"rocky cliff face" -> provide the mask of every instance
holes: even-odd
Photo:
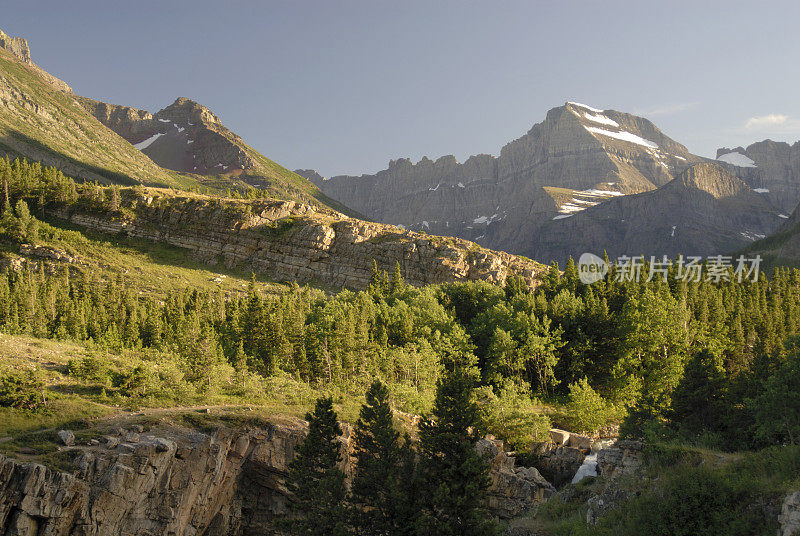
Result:
[[[30,462],[21,462],[0,456],[0,534],[7,536],[49,535],[54,536],[148,536],[161,535],[184,536],[253,536],[269,533],[276,520],[285,516],[291,498],[284,484],[296,448],[307,432],[306,423],[297,420],[244,429],[221,428],[209,435],[174,426],[153,428],[145,433],[141,427],[122,428],[88,444],[63,448],[59,457],[69,468],[61,471]],[[483,441],[477,446],[492,457],[492,487],[489,508],[496,515],[504,518],[522,513],[555,491],[533,468],[514,467],[514,460],[503,452],[501,442]],[[353,472],[350,428],[346,424],[341,438],[342,468],[349,479]]]
[[[73,90],[66,83],[43,70],[32,61],[29,46],[26,39],[18,37],[10,37],[0,29],[0,48],[4,49],[9,52],[20,60],[55,89],[69,93]]]
[[[407,228],[472,239],[490,247],[528,254],[531,236],[539,232],[539,227],[561,214],[570,214],[619,195],[648,191],[667,183],[685,168],[700,159],[663,134],[648,120],[620,112],[599,110],[575,102],[549,110],[544,122],[536,125],[525,135],[502,148],[500,156],[476,155],[461,164],[451,155],[433,161],[426,158],[415,164],[407,159],[393,160],[387,169],[374,175],[342,176],[321,180],[316,172],[305,170],[297,171],[313,181],[329,196],[378,221],[402,225]]]
[[[179,98],[171,105],[154,114],[138,109],[81,98],[82,105],[105,125],[115,131],[161,166],[179,171],[202,174],[237,174],[260,167],[258,162],[249,154],[240,138],[225,127],[210,110],[196,102],[185,98]]]
[[[173,427],[152,430],[145,435],[129,428],[104,437],[97,445],[71,447],[59,453],[72,469],[62,472],[34,463],[23,463],[0,456],[0,533],[9,536],[31,536],[36,534],[101,536],[122,535],[135,536],[156,535],[260,535],[270,528],[274,520],[287,512],[288,493],[283,483],[296,446],[307,432],[304,423],[294,422],[244,430],[221,429],[210,435]],[[348,434],[342,438],[342,453],[348,453],[350,439]],[[344,469],[349,472],[349,457],[345,455]]]
[[[750,245],[744,250],[750,255],[761,255],[767,266],[791,266],[796,267],[800,266],[800,205],[795,210],[773,234]]]
[[[746,148],[738,147],[734,149],[724,148],[717,149],[717,160],[734,174],[744,180],[751,188],[756,189],[785,214],[790,214],[797,206],[800,201],[800,141],[790,145],[786,143],[766,140],[752,144]]]
[[[123,197],[128,216],[66,207],[58,210],[55,215],[78,225],[111,233],[121,233],[166,243],[191,250],[199,260],[212,264],[223,263],[259,273],[267,273],[277,279],[316,283],[331,287],[364,288],[370,281],[373,259],[381,269],[391,272],[398,262],[407,281],[414,285],[480,279],[503,284],[510,274],[520,275],[533,286],[544,267],[530,260],[505,253],[488,250],[464,240],[429,236],[402,230],[396,227],[354,219],[333,211],[289,201],[258,201],[222,200],[198,196],[182,197],[151,189],[143,198],[131,190],[126,190]]]
[[[706,256],[734,252],[775,231],[786,219],[760,194],[719,166],[711,163],[702,163],[694,166],[669,183],[656,190],[636,195],[619,197],[564,218],[557,218],[544,225],[532,241],[531,254],[537,259],[556,259],[563,264],[570,255],[577,259],[584,251],[602,255],[605,250],[612,259],[622,255],[668,256],[673,259],[677,254]]]
[[[225,127],[217,116],[206,107],[192,100],[182,97],[177,99],[169,106],[153,114],[147,111],[119,105],[110,104],[86,98],[78,98],[85,109],[107,127],[117,133],[161,167],[184,173],[240,179],[277,197],[315,204],[325,204],[342,211],[346,208],[326,198],[316,186],[304,178],[284,168],[248,146],[239,136]]]

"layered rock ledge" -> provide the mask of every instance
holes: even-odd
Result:
[[[147,239],[187,249],[199,260],[212,265],[218,264],[268,274],[278,280],[317,283],[328,287],[361,289],[369,284],[374,260],[380,269],[391,272],[398,263],[407,282],[415,286],[456,281],[481,280],[503,284],[510,275],[520,276],[532,287],[545,267],[526,258],[486,249],[466,240],[436,237],[407,231],[394,226],[363,221],[332,211],[291,201],[246,201],[148,192],[142,196],[126,190],[123,210],[113,211],[87,209],[84,203],[56,209],[54,215],[80,226],[105,232]]]

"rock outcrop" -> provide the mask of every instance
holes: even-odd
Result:
[[[51,86],[56,89],[68,93],[72,93],[71,87],[61,80],[42,69],[32,61],[31,55],[28,43],[26,39],[18,37],[10,37],[0,29],[0,47],[14,55]]]
[[[491,460],[491,485],[488,491],[488,507],[493,514],[502,519],[509,519],[525,513],[533,506],[544,501],[557,491],[534,467],[520,467],[515,465],[515,458],[504,451],[502,441],[488,437],[477,442],[476,449]]]
[[[800,533],[800,491],[787,495],[782,504],[781,512],[778,518],[780,526],[780,532],[779,536],[794,536]]]
[[[276,520],[286,515],[291,497],[285,486],[289,463],[308,429],[303,421],[285,421],[244,429],[221,428],[212,433],[202,433],[173,426],[156,428],[146,431],[141,427],[128,427],[84,445],[62,447],[60,452],[61,470],[30,462],[22,462],[0,456],[0,534],[7,536],[124,536],[254,536],[272,532]],[[514,468],[514,459],[505,455],[494,441],[484,441],[477,447],[493,456],[489,508],[493,514],[503,518],[519,514],[545,499],[554,490],[533,468]],[[351,429],[344,425],[345,434],[341,438],[342,469],[349,478],[353,475]]]
[[[598,463],[597,470],[599,475],[608,478],[614,478],[624,475],[629,475],[634,473],[642,466],[644,445],[641,441],[627,440],[619,440],[614,443],[614,445],[603,449],[598,452]]]
[[[26,536],[37,534],[101,536],[123,535],[140,536],[159,534],[220,536],[232,534],[243,535],[263,534],[276,518],[285,515],[289,497],[283,483],[296,445],[304,438],[305,428],[301,422],[248,430],[221,429],[211,435],[176,429],[157,430],[146,435],[127,430],[106,438],[96,446],[78,446],[62,450],[61,455],[73,466],[71,470],[62,472],[34,463],[23,463],[0,456],[0,534]],[[343,437],[343,452],[347,452],[349,437]]]
[[[533,287],[545,267],[525,258],[486,249],[464,240],[429,236],[402,230],[396,227],[354,219],[333,211],[289,201],[259,201],[225,200],[195,196],[179,196],[152,189],[142,197],[133,190],[124,190],[125,213],[109,213],[102,209],[92,212],[76,205],[55,211],[54,215],[78,225],[114,234],[120,233],[165,243],[187,249],[199,260],[211,264],[223,263],[229,267],[237,266],[257,273],[266,273],[279,280],[317,283],[333,288],[365,288],[371,279],[373,259],[381,269],[391,272],[398,263],[406,281],[413,285],[418,285],[467,280],[483,280],[502,284],[510,274],[521,276]]]
[[[667,183],[687,167],[701,159],[689,153],[685,147],[667,137],[646,119],[610,110],[598,110],[576,103],[568,103],[549,111],[544,122],[534,125],[528,133],[503,147],[499,156],[477,155],[460,164],[453,156],[444,156],[435,161],[425,158],[415,164],[407,159],[393,160],[387,169],[374,175],[340,176],[324,180],[312,170],[297,170],[322,188],[324,193],[372,219],[417,230],[472,239],[490,247],[533,256],[530,244],[542,225],[561,215],[570,214],[614,196],[649,191]]]

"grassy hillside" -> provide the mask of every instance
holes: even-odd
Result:
[[[161,168],[119,136],[104,126],[77,103],[73,95],[56,90],[32,69],[4,50],[0,50],[0,152],[17,155],[58,167],[64,172],[79,178],[107,183],[114,182],[128,184],[139,182],[148,184],[187,188],[197,184],[195,180],[175,172]]]

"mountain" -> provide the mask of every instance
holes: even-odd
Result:
[[[20,38],[11,38],[0,31],[0,153],[24,157],[60,168],[63,172],[82,179],[106,183],[113,182],[128,183],[141,182],[154,185],[177,186],[188,186],[197,182],[175,172],[161,168],[125,140],[102,124],[79,104],[68,85],[42,70],[32,62],[27,41]]]
[[[612,110],[601,110],[577,103],[569,102],[548,112],[544,121],[533,126],[528,133],[503,147],[498,157],[485,154],[473,156],[461,164],[452,156],[444,156],[435,161],[425,158],[415,164],[407,159],[392,160],[388,168],[374,175],[340,176],[325,179],[309,169],[296,171],[317,184],[324,193],[373,219],[435,234],[446,234],[475,240],[490,247],[529,255],[540,227],[560,216],[566,216],[617,196],[646,192],[668,183],[689,166],[702,160],[663,133],[647,119]]]
[[[759,192],[786,214],[790,214],[800,202],[800,141],[790,145],[784,142],[775,142],[770,139],[752,144],[746,148],[738,147],[734,149],[722,148],[717,150],[717,160]]]
[[[740,179],[730,173],[722,166],[712,163],[701,163],[693,166],[662,187],[645,193],[618,197],[565,218],[553,220],[539,229],[531,247],[531,256],[540,259],[554,259],[563,264],[570,255],[577,259],[584,251],[601,255],[606,251],[612,259],[622,255],[668,256],[674,259],[678,254],[708,256],[736,251],[771,233],[785,221],[777,209]]]
[[[253,149],[221,123],[218,117],[205,107],[189,99],[182,98],[155,114],[129,107],[113,105],[74,95],[70,86],[33,64],[27,40],[20,38],[12,38],[0,31],[0,152],[55,166],[73,177],[104,183],[132,184],[137,182],[188,189],[202,184],[220,189],[248,184],[279,198],[326,206],[351,215],[357,215],[339,203],[328,198],[312,183],[276,163]]]
[[[348,211],[344,206],[328,198],[311,182],[274,162],[247,145],[242,138],[225,127],[217,116],[206,107],[188,98],[178,98],[169,106],[153,114],[147,111],[119,105],[110,104],[86,98],[78,98],[83,107],[103,124],[118,134],[162,167],[184,173],[241,180],[276,197],[331,206],[341,211]]]
[[[743,252],[749,255],[760,254],[766,267],[783,266],[789,266],[796,267],[800,266],[800,204],[794,211],[773,234],[755,242],[745,248]]]

